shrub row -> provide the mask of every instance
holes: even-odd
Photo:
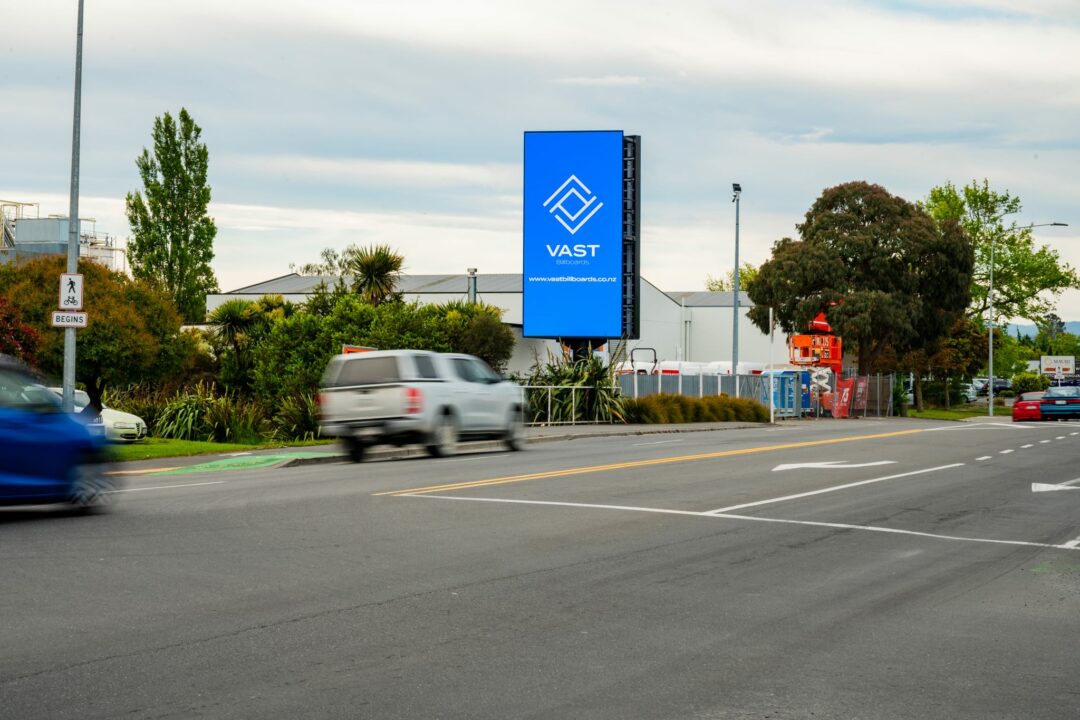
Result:
[[[300,392],[281,399],[275,412],[271,412],[257,399],[246,398],[230,393],[219,394],[212,385],[201,383],[192,388],[170,394],[136,387],[107,393],[106,404],[117,409],[139,415],[147,423],[150,435],[162,438],[240,443],[256,443],[266,440],[308,440],[318,437],[318,406],[313,394]]]
[[[623,398],[623,415],[626,422],[648,424],[739,421],[748,422],[769,422],[769,412],[765,406],[754,400],[743,398],[735,398],[725,395],[702,397],[692,397],[668,394],[659,394],[636,399]]]

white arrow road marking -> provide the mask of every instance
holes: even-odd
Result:
[[[777,466],[773,468],[772,472],[782,471],[792,469],[810,468],[825,469],[847,469],[877,466],[896,463],[896,461],[886,460],[863,463],[844,464],[846,461],[834,461],[805,463],[783,464]]]
[[[1031,488],[1032,492],[1047,492],[1069,490],[1080,490],[1080,487],[1061,484],[1032,483]]]

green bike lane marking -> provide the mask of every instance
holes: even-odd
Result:
[[[269,455],[250,455],[230,457],[178,468],[149,469],[144,472],[156,476],[187,474],[264,468],[279,464],[287,460],[326,457],[326,452],[293,452]]]

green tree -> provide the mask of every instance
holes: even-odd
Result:
[[[320,254],[321,262],[309,263],[298,266],[293,263],[289,265],[290,269],[304,276],[333,276],[340,277],[347,273],[345,256],[332,248],[324,248]],[[346,252],[346,256],[350,250],[355,251],[355,246],[350,246]]]
[[[770,306],[784,332],[801,332],[816,314],[824,310],[833,329],[857,353],[859,373],[866,373],[890,344],[899,355],[917,348],[935,352],[934,342],[943,337],[970,301],[970,277],[974,258],[971,243],[955,220],[936,223],[925,211],[879,186],[861,182],[851,182],[825,190],[805,215],[805,222],[797,226],[801,240],[785,238],[775,244],[771,256],[747,290],[754,305],[748,317],[763,331],[767,330]]]
[[[193,360],[194,346],[190,336],[180,333],[180,318],[170,298],[163,292],[89,261],[80,261],[78,271],[84,275],[84,306],[89,318],[88,328],[77,330],[76,380],[84,385],[93,405],[100,408],[102,395],[107,387],[139,382],[162,382],[186,372]],[[42,341],[38,356],[41,370],[55,377],[63,376],[63,331],[49,326],[50,312],[56,308],[56,284],[67,263],[63,256],[49,256],[20,265],[14,274],[0,273],[0,293],[21,309],[23,317],[41,336]]]
[[[404,262],[404,258],[387,245],[378,245],[369,247],[357,248],[351,245],[343,254],[344,268],[352,278],[352,291],[359,293],[362,299],[374,306],[400,297],[396,290]]]
[[[284,300],[281,295],[266,295],[255,301],[235,299],[224,302],[210,313],[208,320],[217,340],[226,348],[221,352],[221,383],[228,389],[246,393],[252,388],[253,352],[262,338],[269,333],[275,324],[295,314],[296,305]]]
[[[729,292],[734,290],[734,270],[729,270],[724,277],[715,278],[710,275],[706,279],[706,289],[709,291],[724,291]],[[739,273],[740,291],[747,291],[751,283],[757,278],[759,269],[751,263],[744,263],[740,269]]]
[[[1061,262],[1057,252],[1046,246],[1036,248],[1032,236],[1032,229],[1004,222],[1005,217],[1021,212],[1021,201],[1007,192],[1000,193],[990,188],[988,180],[979,183],[975,181],[960,189],[949,183],[932,189],[923,206],[938,221],[955,220],[961,224],[975,245],[976,259],[971,281],[971,301],[968,311],[969,317],[983,318],[988,314],[991,253],[993,248],[994,325],[1005,319],[1020,317],[1037,321],[1052,311],[1059,296],[1067,289],[1080,288],[1080,276],[1067,264]]]
[[[135,161],[143,184],[145,196],[141,192],[127,193],[126,212],[133,234],[128,250],[132,275],[166,291],[173,300],[186,322],[201,322],[205,319],[205,295],[219,290],[211,265],[216,226],[206,211],[211,198],[211,187],[207,184],[208,152],[206,145],[200,141],[202,131],[183,107],[178,122],[167,112],[154,120],[153,129],[153,152],[145,149]]]
[[[320,253],[321,262],[300,265],[290,264],[290,268],[302,275],[338,277],[334,289],[329,289],[324,280],[320,285],[322,294],[332,294],[334,302],[346,284],[346,275],[351,279],[347,287],[353,292],[359,294],[364,301],[374,306],[400,298],[397,286],[405,259],[388,245],[376,245],[362,248],[355,245],[349,245],[340,252],[328,247]],[[324,313],[327,308],[324,296],[315,299],[313,307]]]

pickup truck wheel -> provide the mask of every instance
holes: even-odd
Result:
[[[524,421],[522,412],[519,410],[511,410],[509,414],[507,427],[504,438],[505,441],[510,450],[517,451],[524,449]]]
[[[365,444],[359,440],[355,439],[349,439],[346,444],[346,450],[351,461],[355,463],[359,463],[363,461],[367,448]]]
[[[435,428],[431,435],[431,439],[427,447],[428,452],[435,457],[445,457],[455,454],[457,443],[457,427],[453,416],[449,414],[441,415]]]

